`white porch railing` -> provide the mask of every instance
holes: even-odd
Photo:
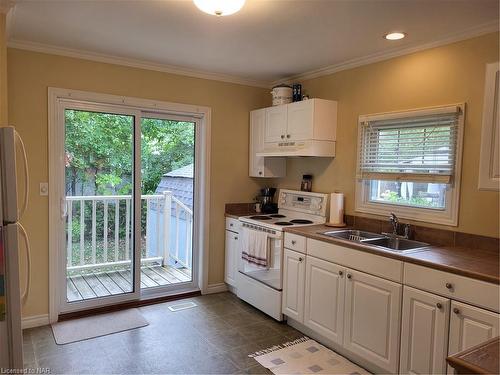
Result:
[[[132,197],[128,195],[112,195],[108,196],[66,196],[67,220],[67,271],[74,271],[97,268],[121,266],[130,264],[132,250]],[[141,263],[149,263],[158,262],[167,265],[171,260],[189,269],[192,267],[192,236],[193,214],[192,210],[181,202],[168,191],[158,195],[141,195]]]

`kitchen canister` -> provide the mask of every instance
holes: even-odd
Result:
[[[272,101],[273,106],[291,103],[293,99],[293,88],[287,85],[279,85],[274,87],[273,88],[271,92],[273,100],[273,103]]]
[[[330,211],[329,222],[325,225],[333,227],[342,227],[346,226],[344,219],[344,194],[335,192],[330,194]]]

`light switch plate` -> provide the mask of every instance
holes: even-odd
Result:
[[[45,183],[40,183],[39,192],[41,197],[42,196],[48,196],[49,191],[49,187],[48,183],[44,182]]]

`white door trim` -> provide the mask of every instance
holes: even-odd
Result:
[[[132,111],[137,110],[166,113],[174,115],[187,115],[198,119],[201,131],[199,157],[195,162],[199,172],[197,176],[200,185],[195,194],[195,202],[198,202],[199,222],[193,231],[193,247],[194,251],[198,250],[198,287],[202,293],[206,293],[208,288],[209,232],[210,186],[211,124],[211,107],[199,106],[104,94],[82,91],[49,87],[48,91],[49,187],[49,322],[57,321],[60,311],[60,286],[62,265],[60,233],[58,233],[57,225],[50,225],[50,223],[57,223],[60,219],[60,198],[62,193],[58,182],[63,178],[62,169],[54,167],[62,163],[60,146],[63,134],[57,126],[61,123],[59,106],[62,101],[72,100],[76,102],[95,103],[120,107]]]

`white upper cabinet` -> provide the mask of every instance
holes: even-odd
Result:
[[[264,140],[264,149],[259,156],[308,156],[335,157],[335,147],[337,120],[337,102],[320,99],[311,99],[304,101],[266,108]]]
[[[265,142],[279,142],[285,139],[287,132],[287,105],[281,105],[264,109],[265,113]]]
[[[360,272],[347,269],[346,274],[344,341],[344,347],[377,366],[386,373],[398,373],[401,312],[401,297],[402,285]]]
[[[266,108],[250,112],[250,131],[249,154],[249,177],[282,177],[286,176],[286,159],[283,157],[269,157],[257,156],[257,152],[262,152],[264,148],[264,136],[267,112]]]
[[[446,373],[446,361],[448,342],[447,337],[449,324],[450,300],[446,298],[405,286],[403,294],[400,369],[400,374],[439,374]]]

